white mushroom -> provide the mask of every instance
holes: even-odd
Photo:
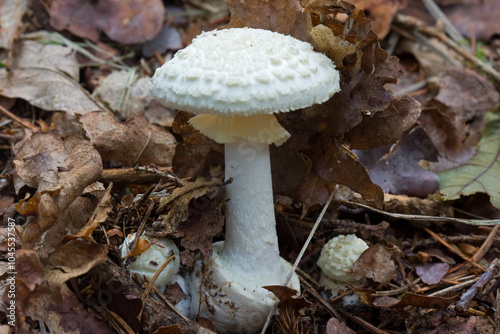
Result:
[[[172,283],[179,269],[180,264],[179,251],[177,247],[173,241],[167,238],[153,238],[146,236],[142,236],[139,238],[146,240],[151,246],[134,258],[127,258],[127,254],[132,250],[129,249],[135,237],[136,233],[129,234],[120,247],[120,253],[123,267],[131,272],[144,276],[150,281],[161,266],[170,256],[175,255],[175,258],[164,268],[155,281],[154,285],[162,292],[168,284]]]
[[[279,146],[291,136],[278,122],[273,114],[307,107],[317,103],[323,103],[339,90],[339,74],[331,60],[324,55],[313,51],[311,45],[288,36],[262,29],[236,28],[203,33],[155,72],[150,88],[152,93],[165,106],[199,114],[190,120],[193,127],[214,140],[225,145],[225,178],[234,180],[227,187],[226,231],[224,243],[214,244],[214,255],[205,263],[198,262],[198,269],[192,275],[192,294],[191,313],[210,319],[220,332],[254,332],[262,327],[275,300],[272,294],[261,287],[268,285],[283,285],[291,266],[280,258],[275,223],[269,149],[271,142]],[[299,289],[298,278],[294,276],[291,285],[295,289]]]
[[[357,285],[362,282],[352,277],[352,269],[354,264],[360,256],[368,247],[365,241],[352,234],[348,235],[340,235],[331,239],[324,245],[317,263],[322,271],[319,283],[331,292],[331,297],[336,297],[343,291],[347,291],[347,284]],[[344,304],[353,304],[358,301],[358,297],[356,294],[344,297]]]

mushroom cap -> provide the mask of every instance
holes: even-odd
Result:
[[[233,28],[224,30],[217,30],[203,33],[196,37],[190,45],[176,53],[172,59],[156,70],[150,84],[151,93],[164,105],[171,108],[201,114],[246,115],[284,112],[308,107],[316,103],[323,103],[339,90],[339,74],[331,60],[323,54],[313,51],[312,45],[289,36],[267,30],[246,28]]]
[[[329,278],[337,281],[346,282],[355,282],[350,274],[350,270],[352,270],[353,264],[357,261],[359,257],[368,247],[365,241],[352,234],[348,235],[340,235],[333,238],[324,245],[317,263],[322,270],[323,274]]]

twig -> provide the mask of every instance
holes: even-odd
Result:
[[[35,132],[39,132],[39,128],[34,125],[33,124],[22,119],[8,110],[4,108],[4,107],[0,105],[0,112],[11,119],[15,122],[22,126],[22,127],[27,128]]]
[[[296,260],[285,281],[284,286],[288,286],[289,285],[294,273],[300,262],[311,240],[323,217],[339,187],[338,183],[332,192],[329,197],[315,223],[298,256]],[[274,304],[268,316],[265,324],[260,334],[264,334],[271,321],[271,320],[277,309],[279,301],[274,303]]]
[[[457,284],[441,290],[435,292],[428,295],[429,297],[440,296],[447,294],[454,291],[460,290],[464,287],[475,283],[475,282],[480,279],[477,276],[476,278]]]
[[[464,293],[456,304],[456,308],[460,311],[464,311],[468,309],[470,303],[479,291],[480,289],[484,288],[484,286],[490,282],[492,278],[496,276],[500,271],[500,258],[496,258],[490,265],[486,272],[482,274],[475,284]]]
[[[461,42],[464,38],[460,33],[448,19],[446,16],[436,3],[432,0],[422,0],[422,2],[432,16],[438,21],[442,21],[445,26],[445,30],[450,37],[456,42]]]
[[[474,219],[465,219],[450,217],[440,217],[420,215],[412,215],[392,213],[375,208],[369,206],[364,204],[345,200],[337,200],[344,204],[348,204],[357,206],[365,208],[369,210],[389,217],[408,220],[412,221],[433,222],[458,222],[470,225],[479,226],[483,225],[485,226],[500,225],[500,220]]]

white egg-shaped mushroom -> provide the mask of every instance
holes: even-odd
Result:
[[[140,277],[144,276],[150,281],[164,262],[168,260],[173,254],[175,257],[162,271],[157,278],[154,285],[162,292],[168,284],[172,283],[179,270],[180,265],[179,250],[173,241],[167,238],[156,238],[145,236],[139,237],[149,242],[149,247],[144,251],[135,257],[127,257],[130,251],[130,247],[135,238],[136,233],[129,234],[120,247],[120,254],[122,261],[122,266],[132,273],[137,273]]]
[[[191,315],[208,318],[220,332],[255,332],[263,326],[275,300],[274,295],[261,287],[268,285],[283,285],[292,266],[280,258],[276,233],[269,149],[270,144],[280,145],[291,136],[279,123],[272,113],[292,111],[327,101],[333,94],[339,91],[339,74],[331,60],[323,54],[315,52],[310,44],[282,34],[260,29],[235,28],[206,32],[195,38],[191,44],[179,52],[155,72],[150,85],[151,93],[165,106],[198,114],[189,121],[191,125],[205,135],[225,145],[225,178],[233,181],[225,187],[227,196],[225,241],[214,246],[214,255],[204,262],[199,261],[191,277]],[[299,280],[295,274],[290,285],[294,289],[300,290]]]
[[[332,297],[337,297],[339,293],[348,289],[347,284],[355,285],[360,284],[362,280],[353,279],[352,270],[354,264],[360,256],[368,247],[365,241],[352,234],[348,235],[340,235],[331,239],[324,245],[317,263],[322,271],[319,282],[322,286],[330,291]],[[358,297],[356,294],[344,297],[344,304],[353,304],[358,301]]]

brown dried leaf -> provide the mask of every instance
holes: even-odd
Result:
[[[460,298],[459,296],[455,296],[447,298],[439,297],[435,297],[415,294],[413,293],[406,293],[401,299],[397,299],[392,297],[384,296],[375,298],[372,305],[379,307],[400,307],[411,306],[424,308],[443,309],[447,308],[451,304],[459,300]]]
[[[365,151],[355,151],[363,164],[368,170],[371,178],[373,182],[381,187],[384,193],[397,194],[402,194],[410,196],[424,197],[435,192],[439,187],[439,179],[436,174],[423,168],[419,164],[421,160],[433,161],[437,161],[437,154],[436,149],[425,132],[421,127],[417,127],[404,134],[398,143],[394,145],[389,145]]]
[[[379,244],[376,244],[371,246],[363,252],[353,266],[353,278],[357,280],[361,279],[365,277],[370,278],[377,282],[384,284],[389,282],[395,275],[396,270],[396,266],[393,260],[395,249],[386,247]]]
[[[89,242],[82,239],[74,239],[59,248],[49,256],[47,264],[45,267],[45,278],[43,282],[27,299],[25,303],[25,314],[35,320],[41,320],[46,319],[47,312],[50,306],[61,302],[61,287],[67,280],[84,274],[92,268],[107,259],[107,246]]]
[[[355,334],[355,332],[346,326],[345,323],[339,321],[338,319],[334,318],[330,318],[330,319],[327,324],[326,329],[326,334]]]
[[[123,124],[119,122],[110,114],[106,112],[93,112],[80,117],[80,121],[87,136],[100,153],[104,161],[112,161],[119,162],[127,166],[154,164],[158,166],[170,166],[172,162],[176,141],[174,137],[162,127],[154,124],[150,124],[143,115],[136,115]]]
[[[276,285],[270,286],[263,286],[263,288],[273,293],[279,300],[278,307],[280,311],[291,310],[295,313],[299,312],[302,308],[311,306],[311,303],[304,298],[303,296],[297,297],[297,291],[289,287]]]
[[[59,215],[70,206],[75,199],[82,194],[85,188],[99,178],[102,172],[102,162],[99,154],[86,139],[74,136],[69,136],[62,140],[52,135],[45,133],[36,133],[23,143],[14,158],[14,164],[18,173],[13,177],[18,177],[24,182],[23,175],[29,175],[29,182],[33,182],[38,190],[34,197],[38,206],[38,218],[26,227],[22,236],[24,248],[30,248],[33,242],[54,223]],[[52,163],[40,165],[45,172],[50,165],[50,180],[45,179],[41,182],[34,181],[37,166],[32,166],[29,157],[42,155],[46,152],[51,158]],[[54,147],[58,150],[45,151]],[[28,165],[27,170],[23,169]],[[61,162],[65,165],[60,166]]]
[[[150,94],[148,86],[149,77],[138,77],[133,71],[114,71],[105,78],[93,93],[94,97],[104,103],[111,111],[119,112],[123,119],[128,119],[137,114],[145,114],[146,110],[159,109],[154,111],[160,116],[156,123],[162,124],[166,122],[171,124],[173,116],[170,110],[164,107]],[[135,77],[131,81],[129,76]]]
[[[223,154],[224,146],[203,135],[186,122],[193,116],[187,112],[179,111],[176,116],[171,130],[182,137],[183,141],[177,144],[172,163],[173,170],[177,176],[181,178],[207,176],[209,168],[215,166],[221,166],[225,163]]]
[[[440,81],[438,94],[430,103],[437,109],[428,109],[423,112],[419,122],[429,136],[439,152],[439,162],[429,164],[433,171],[440,171],[461,165],[467,162],[476,152],[475,146],[479,142],[482,131],[485,125],[484,116],[487,111],[497,108],[500,95],[489,81],[472,70],[461,68],[451,68]]]
[[[120,1],[106,0],[102,0],[95,2],[91,2],[84,0],[65,1],[45,0],[44,3],[51,17],[50,23],[57,30],[61,30],[66,29],[75,35],[80,37],[89,39],[96,43],[99,39],[101,31],[114,41],[124,44],[138,44],[152,39],[160,32],[165,14],[165,9],[161,0],[124,0]]]
[[[278,32],[286,35],[290,35],[298,39],[307,41],[309,37],[308,31],[312,28],[309,15],[301,10],[300,0],[276,0],[272,1],[260,0],[241,1],[237,0],[229,0],[228,3],[231,14],[228,28],[247,27],[264,29]]]
[[[34,291],[36,287],[40,285],[43,281],[45,276],[45,271],[36,252],[32,250],[22,249],[17,250],[15,255],[16,261],[15,268],[16,274],[15,279],[18,280],[23,281],[25,285],[29,290],[30,292]]]
[[[193,203],[195,210],[190,209],[190,215],[186,221],[181,223],[175,236],[178,237],[182,237],[181,244],[183,247],[190,251],[199,251],[204,256],[208,258],[212,255],[212,248],[213,238],[221,233],[224,223],[224,216],[221,214],[220,209],[221,203],[214,199],[211,200],[206,196],[200,198]],[[203,230],[203,234],[199,232]]]
[[[54,333],[65,333],[82,334],[89,333],[110,334],[117,333],[107,323],[106,321],[89,307],[85,307],[75,294],[67,286],[63,285],[61,291],[61,295],[62,299],[60,303],[57,303],[51,306],[48,311],[48,315],[45,321]]]
[[[443,11],[447,17],[458,30],[466,37],[471,39],[476,38],[484,41],[488,41],[495,35],[500,35],[500,22],[498,18],[500,15],[500,3],[495,0],[466,0],[459,3],[450,2],[451,5],[443,6]]]
[[[447,274],[450,267],[448,264],[440,262],[430,263],[431,262],[420,265],[415,267],[417,275],[421,278],[422,282],[430,285],[439,283],[443,277]]]
[[[0,2],[0,49],[11,50],[14,42],[21,34],[23,30],[22,18],[26,10],[26,5],[24,1],[20,0],[15,0],[13,1],[4,1]]]
[[[339,146],[329,145],[323,141],[313,146],[316,150],[315,154],[319,154],[319,157],[311,155],[314,162],[313,169],[322,179],[329,183],[333,183],[342,184],[348,187],[352,190],[362,195],[364,199],[371,200],[378,207],[382,206],[384,196],[381,188],[372,182],[365,168],[353,153],[343,146]]]
[[[208,208],[213,208],[214,202],[204,196],[209,193],[218,190],[224,184],[218,179],[207,180],[203,178],[200,178],[193,182],[189,182],[182,187],[176,188],[170,196],[161,198],[158,212],[164,212],[168,210],[167,215],[161,215],[159,220],[156,224],[156,228],[160,230],[163,236],[177,232],[177,236],[185,236],[183,242],[185,247],[193,250],[197,249],[206,250],[206,241],[211,245],[212,232],[219,233],[221,226],[220,214],[215,213],[212,217]],[[210,224],[216,223],[214,227],[216,231],[211,231]],[[200,234],[199,231],[207,229],[206,233]],[[178,227],[184,222],[182,230]],[[192,215],[193,219],[186,221]],[[211,247],[208,247],[208,251],[211,251]],[[201,213],[202,217],[198,217]]]
[[[390,29],[393,18],[396,13],[404,4],[404,2],[397,0],[350,0],[348,1],[363,10],[371,22],[371,28],[375,34],[377,34],[378,38],[382,39],[386,36]]]
[[[0,95],[12,98],[21,98],[45,110],[61,110],[71,114],[82,114],[101,109],[86,93],[78,83],[79,67],[75,57],[75,53],[69,48],[64,46],[38,43],[33,41],[26,40],[17,44],[13,52],[11,72],[4,68],[0,68]]]
[[[358,149],[365,149],[384,145],[396,142],[402,135],[414,125],[419,118],[421,109],[421,103],[406,95],[400,98],[391,100],[389,104],[383,110],[379,111],[372,117],[367,116],[363,118],[362,122],[346,134],[346,140],[351,143],[351,147]]]
[[[108,219],[109,213],[113,210],[113,206],[111,204],[111,196],[112,184],[110,184],[101,199],[87,223],[73,238],[78,238],[80,237],[90,241],[92,240],[91,236],[95,229],[97,228]]]

